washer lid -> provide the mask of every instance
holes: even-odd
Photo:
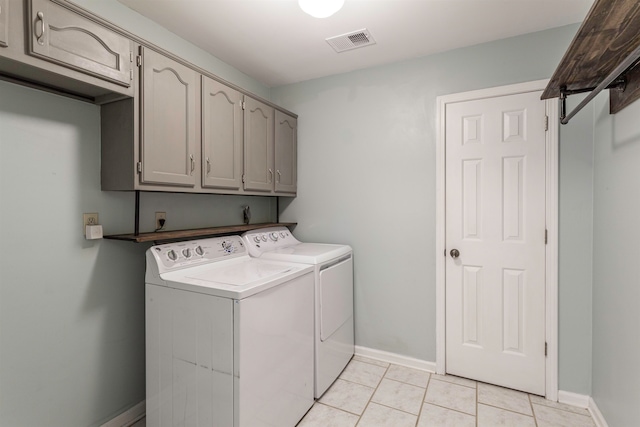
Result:
[[[269,263],[259,262],[255,262],[250,259],[247,259],[240,262],[229,265],[225,265],[200,272],[197,274],[186,274],[185,277],[209,282],[220,283],[235,286],[241,286],[250,284],[257,281],[266,280],[275,276],[289,272],[293,270],[291,266]]]
[[[268,259],[292,262],[316,265],[321,264],[351,253],[353,249],[347,245],[324,244],[318,243],[301,243],[296,245],[277,249],[262,254],[261,259]]]
[[[246,255],[221,262],[217,262],[160,274],[158,278],[146,283],[234,299],[242,299],[282,284],[313,271],[313,267],[299,264],[274,261],[269,261],[253,258]]]

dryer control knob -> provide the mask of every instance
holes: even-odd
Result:
[[[280,232],[280,236],[281,238],[285,238],[286,236],[287,235],[283,232]]]
[[[260,236],[256,235],[256,237],[255,235],[253,239],[256,243],[260,243],[261,239],[260,240]]]
[[[273,232],[269,234],[269,238],[273,241],[274,241],[274,242],[278,240],[278,236],[277,233]]]
[[[178,257],[175,251],[173,250],[171,250],[167,252],[167,254],[168,258],[173,261],[176,261]]]
[[[195,249],[196,254],[200,256],[201,256],[205,253],[204,252],[201,246],[197,246]]]
[[[182,254],[187,258],[190,258],[192,254],[191,255],[191,250],[190,248],[186,248],[182,250]]]
[[[262,241],[265,242],[267,241],[267,239],[266,235],[262,235],[261,238]]]

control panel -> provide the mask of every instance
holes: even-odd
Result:
[[[287,227],[273,227],[254,230],[244,233],[243,236],[251,254],[255,256],[259,253],[287,247],[299,244],[300,243],[291,233]]]
[[[227,237],[221,237],[180,242],[154,246],[150,249],[159,265],[164,266],[163,270],[167,271],[184,267],[210,263],[236,256],[247,255],[248,253],[241,236],[229,236]]]

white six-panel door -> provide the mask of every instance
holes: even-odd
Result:
[[[447,104],[445,113],[446,271],[446,369],[448,373],[538,394],[545,395],[545,103],[541,101],[539,91]]]

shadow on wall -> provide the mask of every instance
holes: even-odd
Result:
[[[83,307],[83,318],[93,318],[99,322],[100,330],[93,350],[99,357],[94,362],[98,368],[95,374],[95,393],[91,398],[94,403],[96,415],[104,411],[104,401],[112,402],[113,412],[95,425],[101,425],[145,399],[145,293],[144,289],[145,253],[150,244],[136,244],[128,242],[105,240],[96,242],[84,241],[89,245],[96,245],[97,254],[86,292]]]

